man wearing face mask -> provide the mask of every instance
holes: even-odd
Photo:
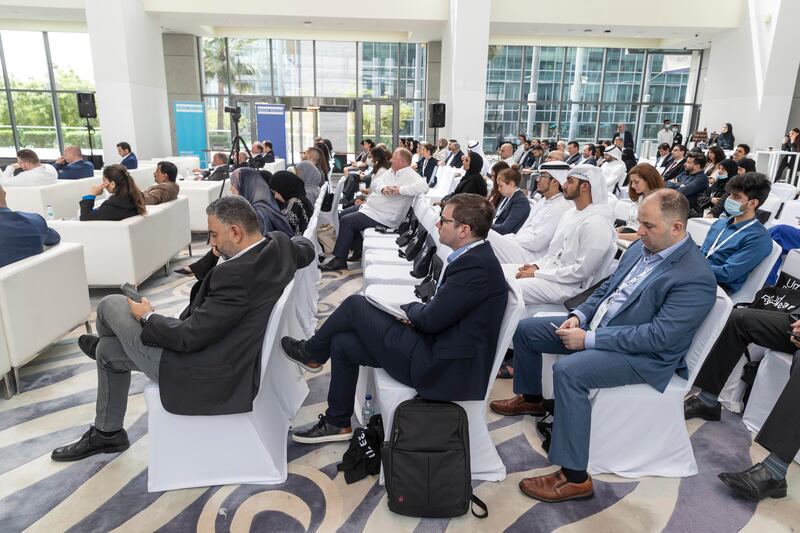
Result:
[[[241,196],[226,196],[212,202],[207,208],[210,244],[214,253],[226,259],[207,273],[179,318],[159,314],[145,297],[138,303],[121,295],[108,295],[97,306],[97,335],[82,335],[78,341],[80,349],[97,363],[98,382],[95,424],[77,441],[54,450],[51,457],[56,461],[76,461],[96,454],[121,452],[129,447],[129,440],[123,426],[132,371],[139,371],[160,385],[161,402],[169,413],[185,415],[218,415],[250,412],[259,386],[259,361],[268,318],[286,286],[294,277],[297,270],[310,264],[315,255],[314,245],[303,237],[290,238],[279,230],[263,236],[255,209]]]
[[[730,294],[739,290],[749,274],[772,251],[772,241],[766,229],[756,218],[756,210],[768,198],[771,184],[765,175],[755,172],[729,178],[726,189],[729,194],[723,205],[730,217],[719,220],[712,225],[701,248],[702,252],[708,261],[720,287]]]

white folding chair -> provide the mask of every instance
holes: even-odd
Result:
[[[698,246],[702,246],[710,229],[712,224],[719,219],[714,218],[690,218],[687,225],[687,231],[690,235],[692,239]]]
[[[761,210],[771,213],[765,225],[771,225],[773,222],[783,202],[779,197],[771,193],[765,201],[759,208]]]
[[[724,326],[732,309],[732,303],[722,289],[718,288],[715,303],[695,335],[685,358],[689,375],[688,381],[674,374],[664,393],[660,393],[647,383],[607,389],[594,390],[590,393],[592,405],[592,420],[590,441],[589,470],[592,474],[612,473],[625,477],[659,476],[670,477],[684,477],[694,475],[698,472],[683,414],[683,401],[709,352]]]
[[[744,285],[737,291],[729,296],[734,305],[752,302],[756,294],[763,286],[771,270],[780,256],[783,248],[775,242],[771,240],[772,249],[769,255],[751,271],[746,280]]]
[[[779,218],[777,218],[773,221],[777,224],[784,224],[797,227],[800,222],[800,200],[793,200],[785,202]]]
[[[523,311],[522,293],[515,279],[506,277],[509,289],[507,306],[503,318],[491,372],[488,377],[488,386],[483,400],[456,402],[465,409],[469,423],[470,457],[472,479],[492,481],[500,481],[506,478],[506,469],[499,456],[489,433],[485,415],[487,402],[492,387],[495,381],[495,377]],[[390,435],[393,416],[396,407],[403,401],[413,398],[416,394],[415,390],[399,383],[392,378],[382,369],[374,369],[377,402],[384,422],[385,435]],[[381,483],[383,483],[383,472],[381,472]]]
[[[771,194],[779,198],[781,202],[785,204],[794,200],[797,196],[798,190],[794,185],[787,183],[772,183],[770,193]]]
[[[148,491],[154,492],[192,487],[241,484],[280,484],[287,480],[287,445],[286,436],[292,420],[308,393],[308,387],[299,368],[280,355],[280,338],[285,335],[301,335],[293,310],[295,293],[293,280],[286,287],[270,315],[262,348],[260,386],[250,413],[212,416],[185,416],[172,414],[166,411],[161,403],[158,384],[150,383],[145,387],[145,398],[148,408],[149,461],[148,475]]]

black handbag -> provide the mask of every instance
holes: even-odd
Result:
[[[384,444],[382,454],[388,506],[391,511],[406,516],[430,518],[449,518],[463,515],[469,511],[472,503],[484,510],[479,514],[472,509],[473,516],[484,519],[489,515],[486,505],[472,493],[468,420],[464,409],[456,403],[430,401],[417,398],[402,402],[395,410],[390,440]]]
[[[418,220],[414,216],[410,221],[408,225],[406,226],[404,231],[400,232],[395,242],[398,246],[402,248],[408,245],[409,243],[420,228]]]
[[[775,285],[766,287],[759,290],[749,308],[756,309],[767,310],[785,313],[790,313],[796,310],[800,307],[800,279],[794,277],[784,272],[781,272]]]
[[[404,250],[399,250],[398,253],[401,258],[405,258],[409,261],[413,261],[417,255],[422,249],[427,239],[428,235],[424,228],[419,227],[417,231]]]
[[[429,271],[432,259],[436,252],[436,247],[435,242],[432,237],[428,235],[421,250],[414,259],[412,269],[410,273],[412,277],[422,279],[426,277]]]
[[[424,303],[429,302],[434,296],[443,267],[443,262],[437,254],[434,254],[431,259],[430,267],[427,275],[420,284],[416,285],[414,289],[414,294]]]
[[[330,212],[333,206],[334,194],[333,192],[327,192],[324,197],[322,203],[320,207],[321,212]]]
[[[375,414],[370,418],[366,427],[355,429],[348,448],[343,457],[343,462],[337,465],[337,471],[343,471],[347,485],[354,483],[369,475],[376,475],[380,473],[381,459],[381,449],[384,439],[384,431],[381,414]]]

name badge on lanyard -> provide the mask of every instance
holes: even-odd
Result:
[[[723,247],[730,240],[738,234],[757,222],[759,220],[755,219],[753,220],[730,235],[720,243],[719,241],[726,228],[724,228],[717,236],[705,257],[708,258],[712,255],[719,249]]]

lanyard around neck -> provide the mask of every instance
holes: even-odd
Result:
[[[708,258],[715,253],[718,249],[723,247],[726,243],[738,234],[757,222],[759,221],[755,218],[744,226],[740,228],[732,234],[727,237],[720,243],[718,242],[726,228],[724,228],[717,236],[714,242],[707,253],[705,258]]]

